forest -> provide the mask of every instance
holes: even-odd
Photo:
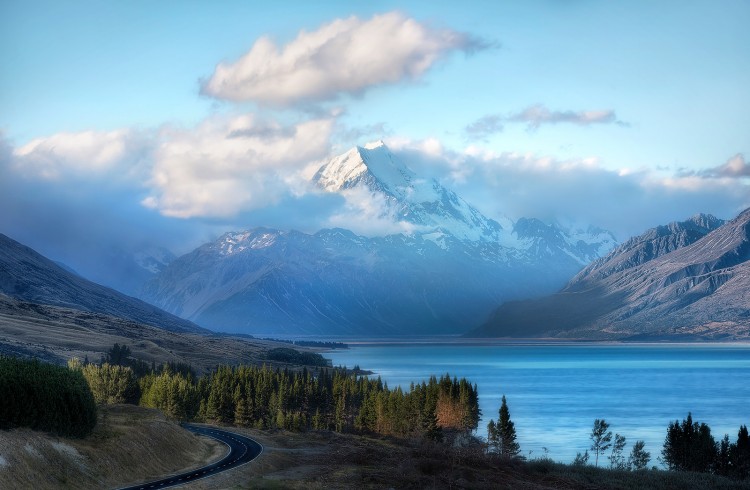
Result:
[[[318,430],[441,440],[446,433],[466,433],[476,430],[480,417],[477,388],[465,379],[458,379],[447,374],[410,386],[408,390],[388,387],[381,379],[362,376],[342,368],[282,369],[266,366],[218,366],[208,375],[197,378],[188,365],[165,364],[157,367],[132,358],[128,347],[115,344],[98,364],[71,358],[67,368],[40,362],[0,356],[0,429],[27,427],[66,436],[82,437],[90,433],[96,422],[96,405],[128,403],[159,409],[174,419],[266,429],[282,429],[295,431]],[[669,424],[659,461],[670,470],[714,474],[739,479],[750,478],[750,438],[746,425],[740,426],[735,442],[727,435],[717,442],[706,424],[693,421],[689,413],[687,418]],[[628,459],[624,457],[625,437],[612,433],[605,419],[596,419],[590,437],[595,466],[604,455],[614,470],[646,470],[651,457],[637,440]],[[491,457],[522,459],[507,401],[503,395],[497,421],[489,420],[484,452]],[[587,451],[578,455],[571,468],[590,464]]]
[[[409,390],[390,388],[379,378],[361,376],[342,368],[315,367],[298,370],[272,368],[268,366],[218,366],[208,375],[197,378],[188,366],[164,365],[144,373],[147,364],[132,358],[127,347],[116,344],[99,363],[86,363],[73,358],[68,364],[72,370],[81,372],[88,382],[97,403],[136,403],[146,407],[158,408],[177,420],[207,422],[259,428],[281,428],[289,430],[329,430],[399,436],[425,436],[440,440],[444,431],[472,431],[477,428],[480,416],[477,388],[465,379],[452,378],[449,374],[410,386]],[[286,349],[276,349],[285,359],[290,356]]]

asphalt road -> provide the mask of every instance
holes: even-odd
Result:
[[[230,450],[228,454],[218,462],[187,472],[149,482],[123,488],[119,490],[146,490],[161,489],[186,484],[196,480],[200,480],[248,463],[260,455],[264,449],[261,444],[245,436],[232,432],[216,428],[200,426],[189,424],[181,424],[184,428],[198,434],[211,437],[227,445]]]

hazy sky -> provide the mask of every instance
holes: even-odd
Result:
[[[341,221],[344,199],[322,195],[306,185],[305,178],[318,163],[356,144],[382,139],[419,173],[439,179],[490,216],[527,216],[595,224],[611,230],[621,239],[655,225],[706,211],[728,219],[750,204],[750,1],[586,1],[340,2],[56,1],[10,0],[0,4],[0,231],[58,258],[71,261],[91,244],[121,243],[126,248],[152,242],[182,253],[223,231],[263,225],[312,231]],[[354,219],[351,228],[367,235],[366,225]]]

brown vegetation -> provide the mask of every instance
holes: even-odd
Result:
[[[461,436],[462,445],[453,444],[448,433],[445,445],[424,440],[369,437],[323,431],[299,433],[285,431],[231,428],[255,439],[264,446],[264,453],[252,463],[191,484],[189,489],[380,489],[393,488],[416,489],[442,488],[475,489],[698,489],[750,489],[750,482],[736,482],[712,475],[683,472],[653,471],[619,471],[586,466],[578,467],[559,464],[545,459],[527,462],[486,455],[483,446]],[[100,416],[102,420],[91,436],[83,440],[64,439],[26,430],[0,432],[0,488],[110,488],[176,473],[220,458],[225,450],[224,446],[184,430],[154,410],[124,405],[109,406]]]
[[[0,431],[0,488],[33,488],[38,490],[63,488],[90,489],[112,488],[130,482],[135,483],[203,465],[207,462],[218,459],[225,453],[225,446],[209,439],[196,436],[168,420],[158,411],[127,405],[112,405],[100,411],[99,422],[91,435],[84,439],[59,438],[26,429]]]
[[[619,471],[588,466],[580,467],[559,464],[546,459],[527,462],[486,455],[483,447],[462,438],[464,445],[444,444],[415,439],[377,438],[327,432],[292,433],[285,431],[263,431],[251,429],[236,429],[263,443],[264,451],[260,458],[245,466],[194,484],[196,489],[333,489],[521,489],[532,490],[553,489],[618,490],[665,489],[750,489],[750,482],[737,482],[712,475],[662,471]]]
[[[157,365],[167,362],[190,364],[199,373],[209,372],[218,364],[266,364],[283,367],[288,364],[268,359],[267,353],[271,349],[287,346],[279,343],[248,338],[209,336],[198,334],[173,332],[105,315],[66,308],[21,302],[0,294],[0,354],[37,358],[44,361],[63,364],[70,358],[88,359],[95,362],[116,343],[129,346],[133,357]]]

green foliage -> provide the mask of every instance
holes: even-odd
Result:
[[[645,451],[645,441],[639,440],[634,444],[629,457],[628,462],[629,469],[636,470],[643,470],[647,468],[650,461],[651,456],[650,452]]]
[[[93,394],[96,403],[105,404],[128,403],[137,403],[139,396],[138,385],[134,374],[131,368],[105,363],[100,366],[93,364],[89,364],[79,367]]]
[[[612,433],[609,429],[609,424],[603,419],[596,419],[590,436],[592,443],[590,448],[595,454],[595,466],[598,466],[598,460],[599,454],[605,452],[611,445]]]
[[[716,442],[711,434],[709,427],[704,423],[693,422],[691,413],[681,424],[677,420],[669,425],[662,453],[663,460],[671,470],[705,472],[711,471],[718,456],[718,450]]]
[[[506,398],[503,394],[502,398],[501,407],[499,411],[499,419],[497,427],[499,434],[501,446],[501,455],[505,457],[512,458],[518,457],[520,451],[520,447],[516,440],[516,435],[514,423],[511,420],[509,410],[507,404]]]
[[[198,412],[200,405],[200,397],[197,388],[190,377],[186,377],[181,373],[174,373],[166,369],[159,374],[150,374],[140,379],[139,384],[141,392],[140,404],[147,407],[160,409],[168,416],[178,420],[192,420]]]
[[[614,469],[621,470],[625,470],[628,466],[626,462],[625,457],[623,452],[626,444],[626,440],[625,437],[615,433],[615,437],[610,456],[608,458],[610,462],[610,467]]]
[[[329,364],[327,361],[321,354],[310,352],[297,351],[296,349],[280,347],[282,348],[275,348],[268,351],[266,356],[268,360],[291,364],[312,366],[325,367]]]
[[[487,428],[487,441],[488,445],[487,449],[488,453],[494,453],[496,454],[500,452],[500,439],[498,430],[495,422],[492,418],[488,423]]]
[[[230,423],[250,427],[296,430],[333,430],[341,432],[351,431],[401,436],[420,435],[439,441],[446,423],[457,424],[467,430],[474,430],[478,421],[478,411],[476,389],[465,380],[452,379],[447,375],[439,379],[432,377],[429,382],[415,385],[406,393],[400,388],[390,390],[381,380],[355,376],[338,369],[323,369],[316,375],[307,370],[293,371],[251,366],[220,366],[212,373],[196,381],[179,373],[164,372],[143,377],[140,381],[141,405],[161,409],[171,416],[182,420],[197,419],[209,422]],[[445,421],[438,417],[440,409]]]
[[[27,427],[36,430],[51,432],[63,436],[84,437],[90,433],[96,423],[96,406],[91,392],[80,371],[40,362],[0,356],[0,428]]]
[[[750,438],[747,426],[744,425],[739,428],[737,442],[729,447],[730,462],[732,467],[731,473],[738,478],[746,478],[750,477]]]
[[[588,450],[586,450],[582,455],[579,451],[576,455],[572,463],[573,466],[585,466],[588,462],[590,456],[589,455]]]
[[[107,363],[111,364],[120,365],[128,365],[129,359],[131,355],[131,351],[129,347],[125,345],[120,346],[118,343],[115,343],[111,349],[106,353],[106,359]]]

